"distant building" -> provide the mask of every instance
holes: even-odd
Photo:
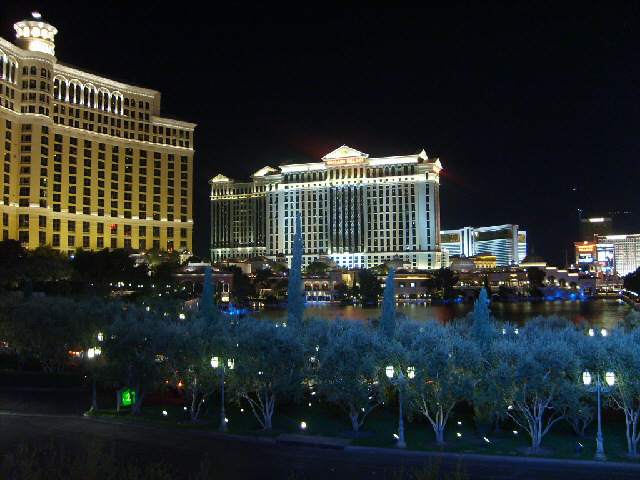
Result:
[[[580,219],[580,241],[593,242],[596,235],[603,236],[611,235],[614,233],[612,219],[609,217],[597,217],[593,218]]]
[[[495,255],[497,266],[506,266],[517,265],[525,258],[527,251],[526,231],[519,230],[518,225],[506,224],[497,226],[483,227],[464,227],[460,229],[441,231],[441,248],[448,251],[450,256],[460,256],[473,257],[483,254]]]
[[[597,238],[597,253],[599,262],[605,260],[613,263],[613,269],[617,275],[622,277],[637,270],[640,266],[640,234],[635,234],[631,235],[611,235]]]
[[[235,257],[265,256],[274,260],[283,253],[290,262],[297,212],[302,215],[305,266],[327,255],[342,268],[369,268],[397,258],[414,268],[437,269],[443,265],[440,238],[439,176],[442,166],[438,159],[429,159],[424,152],[412,155],[375,158],[343,145],[316,162],[300,164],[286,164],[277,168],[265,167],[254,174],[251,182],[238,183],[222,175],[211,178],[211,260],[216,262]]]
[[[185,266],[182,266],[173,271],[171,275],[175,281],[182,285],[190,285],[193,291],[195,284],[204,284],[205,276],[205,271],[208,264],[204,263],[190,263]],[[221,301],[226,302],[230,300],[230,293],[233,288],[233,273],[225,272],[213,267],[211,270],[211,282],[213,285],[215,293],[220,295]]]
[[[56,59],[54,37],[58,30],[35,15],[33,19],[15,23],[16,45],[0,37],[0,135],[3,139],[0,208],[2,219],[2,240],[17,239],[23,247],[31,249],[47,244],[68,254],[79,248],[90,250],[109,248],[192,250],[192,201],[194,124],[161,116],[161,92],[124,83],[60,63]],[[109,31],[96,33],[108,38]]]

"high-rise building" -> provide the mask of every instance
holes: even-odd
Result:
[[[481,227],[465,227],[453,230],[445,230],[441,232],[441,246],[443,250],[447,250],[450,256],[462,255],[472,257],[482,254],[496,255],[496,266],[506,266],[517,265],[526,257],[527,251],[526,231],[520,230],[518,225],[506,224],[497,226]]]
[[[613,235],[597,237],[597,258],[605,272],[610,273],[614,272],[621,277],[636,271],[640,266],[640,234],[633,234],[631,235]]]
[[[304,263],[308,264],[322,256],[328,256],[344,268],[368,268],[397,257],[416,268],[432,269],[441,267],[440,232],[439,175],[442,167],[439,159],[429,159],[424,152],[414,155],[375,158],[346,146],[342,146],[322,158],[319,162],[283,165],[278,168],[265,167],[254,174],[251,182],[238,183],[222,175],[211,178],[211,211],[212,215],[211,254],[213,262],[235,257],[267,256],[274,259],[282,255],[290,259],[297,212],[301,213],[304,244]]]
[[[54,37],[58,30],[34,14],[35,18],[15,23],[16,45],[0,37],[0,134],[4,140],[2,190],[0,209],[2,216],[2,240],[17,239],[26,249],[48,244],[67,253],[79,248],[90,249],[114,248],[192,250],[192,228],[193,136],[195,124],[162,117],[160,111],[161,92],[123,83],[59,63],[55,55]]]
[[[614,233],[613,228],[612,219],[609,217],[594,217],[590,218],[580,218],[580,241],[593,242],[596,235],[601,236],[611,235]]]

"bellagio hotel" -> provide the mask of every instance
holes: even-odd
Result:
[[[33,18],[15,24],[16,45],[0,37],[0,134],[4,140],[2,190],[0,209],[2,216],[2,240],[14,239],[30,250],[44,244],[69,253],[77,249],[128,248],[135,249],[192,250],[192,229],[193,135],[196,124],[160,117],[160,92],[122,83],[59,63],[55,57],[54,40],[57,30],[34,13]]]

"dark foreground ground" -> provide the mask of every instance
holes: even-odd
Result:
[[[300,480],[323,479],[391,479],[403,465],[406,471],[437,462],[442,473],[452,471],[460,462],[464,465],[470,479],[522,480],[526,479],[571,480],[593,479],[640,480],[640,464],[624,464],[605,462],[566,461],[449,454],[444,455],[360,448],[348,449],[344,451],[279,445],[270,440],[243,438],[215,433],[206,433],[127,422],[104,421],[86,418],[81,415],[90,403],[90,395],[84,391],[69,392],[13,391],[0,389],[0,455],[17,449],[21,444],[34,445],[60,444],[77,451],[85,451],[92,442],[100,441],[125,461],[134,460],[141,463],[162,461],[174,467],[178,473],[176,478],[184,478],[198,471],[200,463],[206,454],[218,479],[295,479]]]

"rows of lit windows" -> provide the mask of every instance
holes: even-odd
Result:
[[[326,170],[322,170],[305,172],[290,172],[284,174],[283,179],[283,184],[298,183],[320,182],[324,181],[373,178],[404,176],[414,175],[416,172],[416,165],[399,165],[397,166],[363,167],[350,167],[330,168]]]
[[[54,105],[54,122],[60,124],[111,135],[112,136],[167,145],[191,148],[191,130],[155,124],[150,127],[151,118],[150,113],[151,106],[149,102],[123,96],[120,92],[111,92],[105,87],[97,87],[91,83],[83,84],[75,80],[68,80],[59,74],[54,80],[54,97],[57,101]]]
[[[105,229],[111,233],[111,248],[117,248],[118,225],[92,222],[77,222],[73,220],[62,220],[58,218],[51,219],[52,232],[50,240],[51,246],[60,247],[60,242],[63,222],[66,223],[67,247],[74,247],[90,248],[90,243],[92,228],[97,235],[96,240],[99,248],[103,248]],[[138,249],[146,249],[148,239],[152,241],[148,244],[160,249],[161,228],[157,226],[151,227],[152,238],[148,238],[146,226],[138,226]],[[24,214],[18,214],[19,239],[21,243],[29,243],[29,232],[31,217],[35,219],[36,215]],[[174,227],[166,227],[165,234],[167,241],[166,247],[173,249],[174,237],[179,236],[181,246],[186,246],[186,240],[188,236],[187,228],[174,229]],[[39,232],[39,245],[47,245],[48,241],[46,229],[48,217],[44,215],[37,215]],[[122,228],[125,247],[132,247],[131,238],[134,226],[125,224]],[[3,213],[3,220],[4,226],[8,226],[8,214]],[[76,233],[82,233],[77,237],[81,238],[82,245],[76,243]]]
[[[18,61],[14,57],[6,55],[4,52],[0,51],[0,76],[2,79],[15,84],[16,80],[16,74],[18,66]]]

